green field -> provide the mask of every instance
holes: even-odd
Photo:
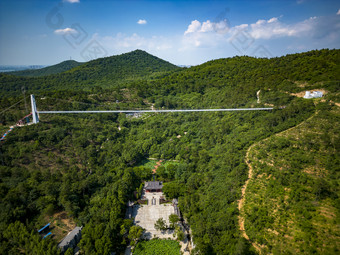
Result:
[[[179,243],[173,240],[159,239],[153,239],[149,241],[143,241],[138,243],[134,251],[133,252],[134,255],[156,255],[160,254],[165,255],[176,255],[180,254],[180,247]]]

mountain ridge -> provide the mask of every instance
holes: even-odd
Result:
[[[181,69],[181,68],[141,50],[136,50],[131,52],[97,59],[87,62],[61,73],[52,74],[47,76],[33,77],[16,76],[12,74],[0,74],[0,88],[4,91],[17,91],[24,87],[32,90],[51,89],[67,89],[65,88],[79,89],[90,88],[96,86],[108,87],[119,86],[119,84],[138,79],[146,79],[168,72]]]
[[[18,71],[8,72],[6,72],[6,74],[18,76],[31,77],[37,77],[51,75],[60,73],[65,72],[71,69],[83,64],[82,62],[78,62],[74,60],[66,60],[54,65],[53,65],[38,69],[30,69]]]

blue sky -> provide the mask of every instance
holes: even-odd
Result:
[[[188,1],[175,1],[88,0],[0,0],[0,65],[52,65],[71,58],[81,62],[101,57],[115,55],[138,49],[142,49],[154,55],[178,65],[196,65],[214,59],[244,55],[263,57],[272,57],[315,49],[330,48],[340,48],[340,0],[286,0],[278,1],[270,0]]]

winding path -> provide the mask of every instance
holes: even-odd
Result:
[[[163,160],[159,160],[154,167],[153,171],[152,169],[153,174],[156,174],[156,172],[158,168],[159,167],[160,167]]]
[[[238,218],[239,222],[239,228],[241,232],[243,237],[249,241],[250,241],[252,245],[261,255],[261,247],[255,242],[251,242],[249,239],[249,238],[245,230],[244,224],[245,220],[243,215],[241,213],[243,210],[245,199],[245,195],[246,191],[249,181],[253,176],[253,169],[250,163],[249,154],[249,153],[254,146],[258,144],[256,143],[255,143],[249,147],[246,154],[245,161],[249,169],[248,174],[248,178],[242,188],[242,194],[241,198],[238,203],[238,208],[240,213]]]
[[[244,214],[243,207],[244,209],[245,195],[246,191],[249,181],[249,180],[253,178],[253,169],[250,163],[250,159],[249,154],[250,152],[253,148],[254,147],[261,142],[268,140],[271,136],[268,137],[258,142],[251,145],[247,150],[247,152],[245,158],[245,162],[247,165],[249,170],[248,173],[248,178],[242,188],[242,193],[241,198],[238,203],[238,208],[240,213],[238,217],[239,224],[239,228],[241,232],[243,237],[248,240],[257,251],[261,254],[262,249],[260,245],[255,242],[252,242],[246,232],[244,224],[245,222]],[[291,130],[296,128],[309,121],[315,116],[317,115],[319,111],[317,111],[313,114],[307,119],[301,122],[297,125],[276,134],[272,135],[275,136],[281,135],[290,131]]]

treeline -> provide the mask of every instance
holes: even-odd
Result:
[[[42,77],[21,77],[5,74],[0,74],[0,86],[2,94],[19,92],[24,86],[31,94],[39,91],[67,89],[76,90],[89,90],[97,86],[104,88],[126,88],[137,89],[138,95],[144,98],[152,98],[160,100],[168,100],[171,106],[176,100],[167,99],[168,96],[175,96],[179,94],[189,94],[198,101],[197,96],[205,94],[210,91],[216,93],[226,87],[232,88],[242,88],[244,93],[252,93],[257,89],[269,90],[274,88],[280,91],[298,92],[304,89],[312,89],[322,85],[335,92],[339,84],[340,76],[338,70],[340,55],[339,50],[325,50],[313,51],[268,59],[255,58],[243,56],[210,61],[198,66],[194,66],[190,68],[180,68],[140,50],[120,55],[94,60],[81,65],[66,72]],[[238,89],[234,89],[234,93],[242,93]],[[229,98],[235,96],[228,92]]]

